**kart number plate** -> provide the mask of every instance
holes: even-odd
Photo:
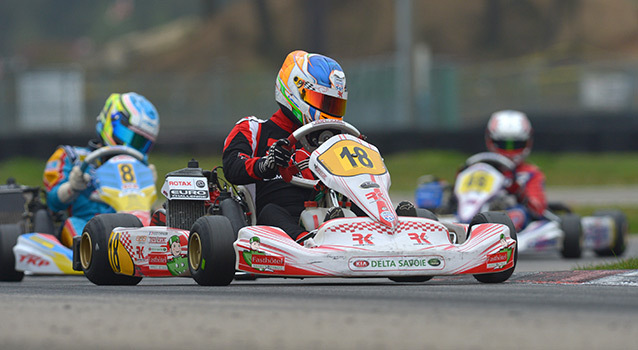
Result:
[[[488,193],[492,191],[495,183],[494,179],[496,179],[494,175],[486,171],[479,170],[465,174],[462,177],[459,181],[461,185],[459,189],[458,188],[458,193],[464,194],[469,192]]]
[[[319,162],[332,174],[338,176],[354,176],[362,174],[367,174],[380,175],[385,173],[386,169],[380,154],[375,150],[353,140],[342,140],[335,143],[318,157]]]

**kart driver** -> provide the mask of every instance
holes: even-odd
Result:
[[[145,155],[149,152],[157,137],[159,130],[159,116],[153,104],[144,97],[134,92],[122,93],[115,93],[110,95],[97,118],[96,130],[98,138],[89,141],[85,147],[67,145],[59,146],[49,159],[46,165],[43,178],[45,189],[47,193],[47,204],[53,212],[68,210],[69,216],[63,225],[60,235],[60,242],[68,247],[72,246],[73,237],[79,234],[86,224],[93,216],[103,213],[113,213],[114,209],[105,203],[91,200],[90,195],[97,188],[91,179],[96,167],[90,165],[86,172],[82,173],[79,165],[88,154],[105,145],[125,145],[136,149]],[[156,179],[156,171],[153,164],[148,165]]]
[[[511,110],[502,110],[492,114],[488,122],[485,135],[487,150],[506,156],[516,164],[515,173],[515,181],[506,190],[515,197],[518,203],[507,211],[518,232],[532,220],[541,218],[547,207],[545,191],[545,176],[537,166],[524,161],[531,151],[533,140],[533,131],[530,121],[523,112]]]
[[[302,188],[285,182],[279,174],[278,167],[287,166],[293,155],[284,146],[288,145],[287,137],[298,128],[305,124],[321,119],[342,119],[345,113],[347,97],[346,78],[342,68],[334,59],[321,55],[298,50],[288,54],[276,78],[275,95],[279,108],[268,120],[262,120],[252,116],[239,120],[225,140],[222,157],[224,174],[227,180],[238,185],[256,183],[256,212],[258,224],[280,227],[299,243],[313,236],[299,225],[299,219],[304,207],[304,201],[310,200],[313,193],[312,189]],[[337,207],[329,209],[326,220],[344,216],[342,208]],[[294,158],[298,162],[309,155],[302,149],[295,151]],[[307,171],[307,162],[303,162],[304,168],[302,172]]]

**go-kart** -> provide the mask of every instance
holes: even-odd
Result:
[[[349,124],[339,120],[321,120],[301,127],[288,138],[292,146],[299,142],[310,153],[309,168],[318,180],[303,178],[297,175],[300,166],[294,165],[280,170],[282,177],[292,183],[321,190],[324,194],[322,201],[307,208],[302,215],[313,219],[303,221],[307,231],[316,230],[316,236],[305,241],[303,246],[294,241],[278,227],[253,225],[241,228],[236,238],[231,223],[225,216],[205,216],[196,220],[190,231],[188,242],[188,260],[191,274],[199,285],[226,285],[230,283],[235,269],[257,275],[288,277],[384,277],[399,282],[420,282],[430,280],[433,276],[471,274],[480,282],[497,283],[506,281],[513,273],[517,259],[516,231],[506,214],[493,212],[477,213],[469,224],[460,225],[438,221],[435,215],[426,210],[418,210],[416,216],[398,216],[389,197],[390,176],[376,147],[362,139],[358,130]],[[323,222],[322,209],[344,205],[345,216]],[[364,212],[365,216],[354,216],[348,208],[349,201]]]
[[[144,225],[134,215],[123,213],[97,215],[87,223],[81,236],[74,239],[73,248],[73,269],[83,272],[90,281],[98,285],[135,285],[146,277],[190,277],[190,272],[187,260],[186,251],[190,229],[200,224],[196,220],[206,216],[223,217],[229,225],[229,231],[233,236],[241,227],[255,223],[254,208],[246,203],[252,203],[250,190],[242,186],[232,186],[219,177],[216,168],[211,171],[203,170],[195,160],[191,160],[186,168],[180,169],[167,174],[161,191],[167,200],[162,208],[155,212],[151,225]],[[215,269],[217,256],[207,262],[211,269]],[[235,275],[232,270],[228,278],[248,278],[242,274]]]
[[[469,222],[476,213],[488,210],[492,211],[505,210],[514,207],[517,203],[516,198],[505,190],[516,179],[515,164],[509,159],[496,153],[482,152],[468,158],[462,170],[458,173],[453,187],[446,187],[444,181],[430,177],[429,181],[420,185],[415,195],[419,207],[427,208],[441,215],[441,219],[460,222]],[[599,210],[593,216],[581,217],[573,213],[569,207],[562,203],[550,203],[542,218],[534,220],[518,232],[518,249],[521,254],[558,249],[564,258],[580,258],[583,249],[590,249],[600,256],[619,255],[624,253],[628,228],[626,216],[618,210]]]
[[[105,202],[117,212],[131,213],[138,222],[148,225],[151,217],[151,209],[157,197],[152,172],[147,165],[143,154],[132,148],[121,146],[107,146],[98,149],[87,155],[80,165],[82,171],[88,171],[90,165],[108,159],[96,168],[93,176],[97,189],[91,196],[93,200]],[[33,193],[30,207],[37,209],[27,211],[30,224],[24,225],[24,229],[19,232],[18,227],[14,225],[8,228],[2,227],[2,236],[8,231],[17,238],[17,244],[11,244],[14,260],[11,265],[21,277],[23,273],[52,275],[61,274],[82,274],[72,268],[73,250],[62,244],[59,236],[60,226],[64,218],[56,213],[50,214],[41,200],[39,188],[23,188],[23,192]],[[2,246],[3,262],[6,251],[6,246],[4,240]],[[35,203],[42,203],[38,207]]]
[[[25,272],[16,269],[16,259],[20,262],[29,262],[34,265],[50,265],[50,261],[43,261],[36,255],[14,255],[14,247],[20,236],[27,232],[35,232],[52,233],[54,229],[46,205],[42,199],[42,192],[40,188],[20,185],[10,178],[5,185],[0,185],[0,281],[22,281]]]

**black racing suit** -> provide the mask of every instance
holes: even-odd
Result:
[[[294,239],[305,230],[299,224],[299,218],[304,208],[304,201],[310,200],[313,195],[313,190],[299,187],[286,182],[278,175],[272,179],[264,179],[256,166],[259,159],[265,155],[270,146],[278,140],[289,136],[298,126],[279,109],[270,119],[264,121],[253,117],[246,117],[237,122],[224,142],[224,148],[222,157],[224,176],[230,182],[237,185],[256,183],[256,198],[257,224],[280,227]]]

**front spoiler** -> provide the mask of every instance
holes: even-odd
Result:
[[[451,244],[449,237],[449,231],[439,222],[423,218],[399,217],[399,224],[394,232],[368,218],[346,218],[332,220],[321,226],[315,239],[304,246],[297,244],[280,228],[265,226],[255,226],[242,228],[234,245],[236,256],[236,269],[255,274],[290,277],[359,277],[428,276],[495,273],[513,268],[516,243],[510,236],[508,227],[500,224],[482,224],[473,226],[471,237],[461,245]]]
[[[72,269],[72,261],[73,255],[72,250],[61,244],[59,240],[50,234],[32,233],[27,233],[18,237],[17,243],[13,248],[14,255],[16,260],[15,265],[15,269],[30,274],[57,275],[78,275],[83,273]]]

